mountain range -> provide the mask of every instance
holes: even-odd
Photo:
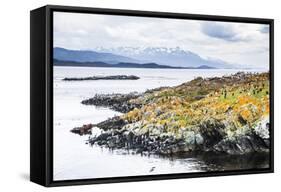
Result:
[[[67,62],[73,66],[74,63],[80,63],[80,66],[88,65],[95,63],[95,65],[103,63],[109,65],[107,66],[114,65],[117,67],[129,65],[142,64],[140,67],[144,67],[144,64],[151,64],[146,66],[151,66],[152,63],[155,68],[202,68],[206,69],[211,68],[234,68],[234,66],[225,62],[221,60],[207,59],[203,58],[197,54],[192,52],[183,50],[177,47],[176,48],[154,47],[141,48],[137,47],[122,47],[106,49],[106,48],[99,47],[94,50],[71,50],[59,47],[55,47],[53,55],[54,55],[55,65],[61,63],[59,64],[67,65]]]
[[[103,62],[85,62],[67,61],[63,61],[55,59],[54,58],[53,62],[55,66],[63,66],[90,67],[108,67],[127,68],[153,68],[172,69],[214,69],[214,68],[207,66],[203,65],[198,67],[177,67],[165,65],[161,65],[154,63],[145,63],[141,64],[137,63],[126,63],[122,62],[115,64],[110,64]]]
[[[55,59],[63,61],[85,62],[105,62],[111,64],[116,64],[122,62],[128,62],[137,63],[138,61],[134,59],[128,58],[128,57],[110,53],[100,52],[84,50],[71,50],[58,47],[55,47],[53,52],[54,58]]]
[[[178,47],[173,48],[159,47],[148,47],[144,48],[136,47],[123,47],[111,48],[107,49],[105,48],[99,47],[94,50],[101,52],[108,52],[121,55],[138,60],[144,62],[153,62],[164,65],[184,67],[198,67],[203,65],[208,66],[215,68],[234,68],[234,66],[224,61],[217,59],[206,59],[193,52],[184,50]]]

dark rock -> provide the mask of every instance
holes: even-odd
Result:
[[[140,95],[141,94],[134,93],[131,93],[127,94],[106,94],[96,95],[92,98],[84,100],[80,103],[87,105],[93,105],[97,106],[108,107],[113,110],[124,113],[126,113],[134,109],[135,108],[141,108],[142,104],[134,103],[135,102],[130,102],[131,99],[135,99],[139,97]]]
[[[207,96],[201,95],[197,95],[199,96],[195,96],[194,99],[196,100],[200,100],[206,97]]]
[[[269,150],[269,146],[267,140],[262,139],[262,138],[253,132],[250,133],[245,135],[237,136],[236,137],[232,139],[226,138],[224,139],[214,146],[214,150],[217,151],[221,152],[225,152],[229,154],[244,154],[256,152],[268,152]]]
[[[98,145],[102,145],[106,144],[107,138],[111,136],[111,134],[109,133],[101,133],[103,134],[98,135],[100,136],[94,137],[88,140],[89,143],[93,145],[93,144],[97,143]]]
[[[242,124],[240,125],[246,125],[247,123],[247,122],[240,114],[238,117],[238,121]]]
[[[106,131],[109,130],[117,130],[121,129],[125,124],[126,126],[126,123],[123,119],[118,116],[111,118],[97,124],[95,125],[99,128]]]
[[[199,131],[201,135],[203,138],[203,145],[207,148],[209,148],[213,146],[222,140],[226,134],[224,128],[225,130],[225,125],[218,121],[214,119],[210,119],[201,123],[199,127]]]
[[[91,130],[94,125],[95,124],[86,124],[80,127],[76,127],[71,130],[69,130],[73,133],[80,134],[78,135],[92,134]]]

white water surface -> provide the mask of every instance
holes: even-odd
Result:
[[[175,86],[198,77],[216,77],[233,74],[240,70],[220,69],[195,69],[145,69],[123,68],[105,68],[83,67],[56,67],[54,69],[54,129],[53,134],[54,146],[54,153],[53,157],[54,165],[54,180],[86,179],[90,178],[113,177],[143,175],[179,173],[195,172],[208,170],[208,166],[200,159],[191,157],[185,158],[165,158],[154,155],[147,156],[139,154],[135,155],[123,150],[113,151],[97,146],[90,146],[86,144],[87,136],[81,136],[69,132],[72,128],[91,123],[97,123],[119,114],[121,114],[110,109],[80,104],[82,100],[92,97],[96,94],[107,93],[119,93],[142,92],[146,90],[163,86]],[[105,76],[112,75],[135,75],[141,78],[138,80],[103,80],[81,81],[61,81],[66,77],[82,77],[97,76],[99,75]],[[247,70],[253,72],[260,72],[260,70]]]

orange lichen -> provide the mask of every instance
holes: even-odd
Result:
[[[204,119],[211,118],[221,121],[227,122],[236,128],[243,126],[240,117],[249,124],[252,124],[259,120],[263,117],[268,115],[270,110],[269,105],[269,81],[267,72],[261,74],[254,74],[244,75],[235,79],[227,77],[222,78],[206,79],[198,78],[192,81],[173,88],[167,88],[150,94],[146,94],[143,100],[137,101],[143,103],[143,107],[140,109],[135,109],[124,115],[124,118],[130,121],[138,121],[140,120],[148,124],[155,123],[167,126],[167,130],[176,132],[180,129],[182,130],[190,126],[195,126],[201,123]]]

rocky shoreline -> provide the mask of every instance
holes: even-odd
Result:
[[[97,127],[101,129],[102,133],[96,136],[90,136],[88,143],[92,145],[97,145],[107,147],[113,149],[128,149],[133,150],[137,153],[149,153],[168,155],[186,152],[213,152],[224,153],[233,155],[238,154],[244,154],[270,151],[270,126],[266,108],[264,108],[268,103],[268,90],[265,84],[268,79],[268,74],[253,74],[237,73],[237,74],[220,78],[198,78],[190,82],[171,88],[162,88],[148,91],[142,94],[133,93],[129,94],[117,94],[97,95],[90,99],[82,101],[83,104],[107,107],[125,114],[111,118],[95,125],[83,126],[71,131],[81,134],[87,133],[84,127]],[[241,98],[248,99],[244,105]],[[257,109],[260,105],[262,109]],[[213,112],[211,107],[215,107]],[[192,109],[192,113],[188,112]]]
[[[88,124],[99,128],[104,131],[98,136],[90,137],[87,142],[92,145],[96,144],[105,147],[112,149],[127,149],[134,150],[138,153],[151,153],[164,155],[168,155],[186,152],[220,152],[233,155],[257,152],[269,152],[270,142],[269,135],[263,133],[267,131],[269,124],[263,125],[267,128],[259,127],[258,129],[250,130],[247,133],[238,135],[232,138],[226,137],[225,128],[213,121],[208,122],[205,126],[213,127],[213,130],[205,131],[203,127],[197,132],[187,132],[184,137],[178,138],[170,134],[158,134],[148,131],[143,133],[139,133],[136,127],[141,126],[135,124],[133,129],[129,128],[130,125],[118,116],[117,117],[111,118],[95,125]],[[81,135],[86,134],[92,134],[85,131],[85,125],[79,128],[75,128],[71,130],[73,133],[77,133]]]
[[[126,113],[134,109],[135,108],[139,108],[143,105],[137,103],[131,102],[130,101],[130,100],[138,98],[142,94],[134,93],[131,93],[127,94],[102,94],[96,95],[92,98],[84,100],[81,103],[85,105],[94,105],[100,107],[107,107],[111,109],[119,112]]]
[[[67,77],[62,80],[64,81],[76,81],[93,80],[136,80],[141,79],[137,76],[131,75],[114,75],[110,76],[100,76],[84,77],[73,77],[67,78]]]

